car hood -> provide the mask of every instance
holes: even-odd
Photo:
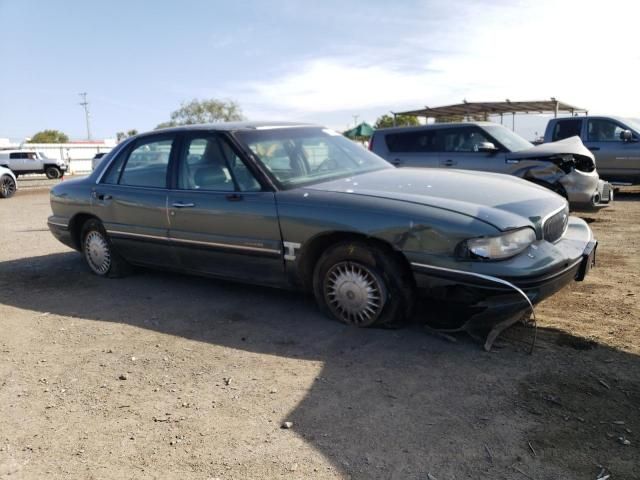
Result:
[[[559,141],[541,144],[521,151],[507,153],[507,158],[512,159],[517,159],[540,158],[551,157],[561,155],[572,155],[580,157],[586,157],[595,162],[594,155],[586,148],[578,136],[574,136]]]
[[[565,199],[547,189],[516,177],[500,174],[473,171],[414,168],[397,168],[380,170],[337,180],[320,183],[306,188],[314,190],[367,196],[414,203],[452,211],[476,218],[492,225],[501,230],[529,226],[539,227],[539,222],[548,215],[566,206]]]

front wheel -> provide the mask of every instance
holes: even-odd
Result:
[[[408,318],[413,306],[413,287],[405,271],[396,259],[389,253],[371,244],[358,241],[340,243],[328,249],[318,261],[314,270],[313,286],[316,300],[320,308],[328,315],[344,323],[361,327],[398,325]]]
[[[15,193],[17,188],[15,180],[9,175],[3,175],[0,179],[0,198],[8,198],[12,197]]]
[[[50,166],[45,169],[45,173],[48,179],[56,179],[61,178],[62,174],[61,170],[57,167],[53,166]]]
[[[104,277],[120,277],[126,275],[130,270],[130,266],[114,249],[100,221],[93,219],[87,221],[83,226],[81,235],[82,241],[82,250],[86,263],[94,274]]]

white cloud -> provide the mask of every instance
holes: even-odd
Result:
[[[640,115],[640,97],[633,92],[634,80],[640,76],[640,58],[637,52],[636,22],[640,14],[640,2],[629,0],[609,2],[571,0],[562,2],[536,1],[514,3],[467,3],[461,8],[450,6],[437,10],[443,24],[423,34],[416,34],[415,27],[398,39],[397,44],[339,56],[323,56],[304,61],[271,79],[250,82],[228,95],[246,106],[247,114],[303,116],[333,112],[356,113],[360,110],[378,109],[382,112],[457,102],[465,98],[470,101],[512,99],[525,100],[544,99],[554,96],[564,101],[588,108],[593,112],[607,112],[625,115]]]

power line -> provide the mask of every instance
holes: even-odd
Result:
[[[90,122],[89,103],[87,100],[87,92],[79,93],[79,94],[82,98],[84,100],[78,104],[82,106],[84,106],[83,107],[85,111],[85,115],[87,134],[87,140],[91,140]]]

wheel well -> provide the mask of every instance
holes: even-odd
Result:
[[[413,283],[410,265],[406,257],[400,252],[396,250],[388,243],[382,240],[361,234],[349,232],[334,232],[317,236],[304,245],[300,255],[300,259],[298,265],[298,274],[305,290],[311,291],[313,283],[313,273],[317,262],[325,251],[331,246],[341,242],[352,241],[360,241],[374,245],[387,253],[399,263]]]
[[[71,220],[69,226],[69,230],[71,234],[72,240],[75,246],[80,251],[82,242],[80,237],[81,235],[83,225],[90,219],[98,219],[94,215],[81,213],[74,216]]]

